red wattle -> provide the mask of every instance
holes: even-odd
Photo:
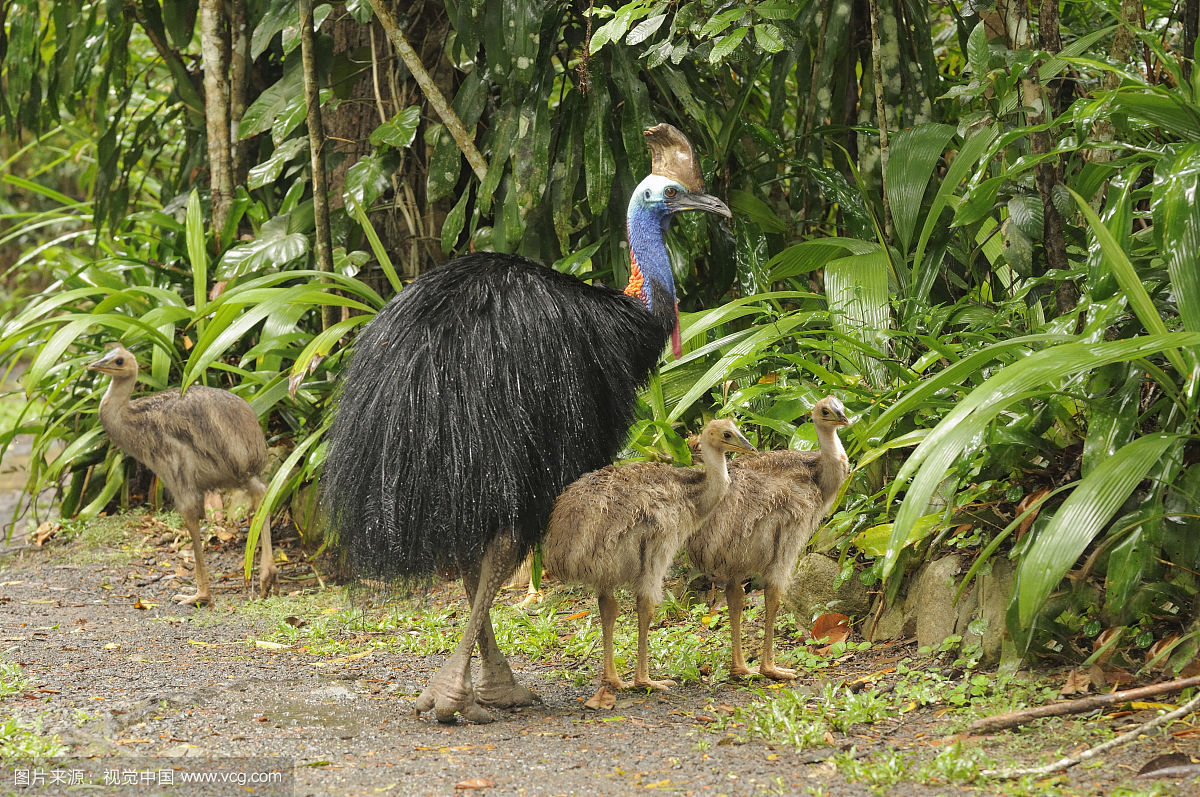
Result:
[[[678,304],[676,301],[675,306],[675,324],[671,334],[671,342],[673,354],[676,360],[680,359],[683,353],[682,350],[678,311]]]

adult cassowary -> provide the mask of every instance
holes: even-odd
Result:
[[[541,536],[557,495],[578,476],[609,463],[626,438],[636,392],[653,370],[668,338],[679,357],[678,316],[672,273],[664,237],[671,215],[684,210],[702,210],[730,217],[728,206],[705,192],[691,146],[677,129],[662,123],[645,132],[655,168],[634,190],[627,213],[632,275],[624,292],[580,281],[522,257],[491,253],[465,255],[421,276],[386,305],[357,338],[340,397],[324,470],[322,493],[337,544],[356,572],[409,577],[453,569],[460,573],[472,608],[461,641],[415,702],[418,712],[434,710],[439,721],[451,722],[457,713],[474,723],[492,720],[483,705],[506,707],[531,704],[538,698],[516,681],[495,640],[488,612],[500,585]],[[469,664],[476,641],[481,653],[481,678],[473,685]]]

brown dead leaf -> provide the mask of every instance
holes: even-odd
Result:
[[[456,783],[454,788],[457,790],[479,790],[493,788],[497,785],[495,781],[489,779],[479,778],[475,778],[462,781]]]
[[[1108,648],[1095,659],[1095,664],[1102,667],[1112,656],[1116,651],[1116,645],[1109,645],[1110,641],[1125,630],[1123,626],[1115,626],[1104,629],[1096,638],[1093,643],[1093,653],[1098,652],[1107,646]]]
[[[35,532],[34,537],[33,544],[38,547],[42,547],[45,543],[55,536],[61,528],[61,524],[56,521],[46,521],[39,525]]]
[[[233,540],[236,538],[236,534],[222,527],[216,527],[216,536],[220,542],[228,542]]]
[[[1019,515],[1035,504],[1039,502],[1049,493],[1049,489],[1044,487],[1036,489],[1033,493],[1026,494],[1016,506],[1016,514]],[[1040,513],[1041,505],[1039,504],[1032,512],[1021,521],[1016,534],[1016,539],[1020,540],[1029,530]]]
[[[1153,661],[1153,669],[1160,670],[1165,668],[1168,662],[1167,654],[1181,637],[1176,633],[1172,633],[1157,641],[1148,648],[1146,654],[1147,665],[1150,665]],[[1161,658],[1158,662],[1154,660]]]
[[[1089,669],[1090,681],[1097,690],[1103,690],[1115,686],[1120,686],[1132,683],[1136,680],[1134,676],[1126,670],[1119,668],[1109,668],[1094,664]]]
[[[1083,672],[1077,669],[1072,669],[1069,674],[1064,684],[1059,691],[1060,696],[1068,696],[1078,694],[1084,694],[1089,691],[1092,681],[1090,672]]]
[[[295,628],[301,628],[308,625],[308,621],[296,616],[288,616],[283,618],[283,622]]]
[[[813,640],[824,641],[829,646],[846,640],[850,634],[850,618],[844,614],[836,613],[825,613],[815,619],[811,632]]]
[[[139,596],[132,607],[135,609],[144,611],[148,609],[148,606],[143,603]]]

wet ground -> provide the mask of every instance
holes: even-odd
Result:
[[[128,761],[127,767],[153,767],[182,758],[208,765],[228,757],[266,757],[293,775],[296,795],[447,794],[477,790],[496,795],[620,795],[649,789],[679,794],[1114,794],[1200,794],[1200,781],[1144,781],[1132,777],[1143,761],[1165,750],[1200,755],[1200,729],[1185,725],[1105,757],[1099,766],[1075,768],[1069,776],[1011,785],[960,786],[907,780],[876,790],[847,780],[844,749],[872,756],[900,750],[926,760],[947,747],[948,707],[922,707],[830,736],[825,748],[800,751],[785,743],[773,744],[748,734],[740,708],[761,703],[762,685],[692,681],[661,695],[624,692],[613,711],[592,712],[581,705],[592,690],[562,675],[579,661],[510,656],[517,677],[541,695],[544,705],[497,713],[492,725],[442,725],[413,711],[414,697],[443,657],[389,652],[387,639],[422,632],[401,627],[387,632],[343,630],[339,646],[278,642],[280,623],[303,625],[358,602],[369,617],[381,595],[319,587],[296,543],[283,542],[285,590],[308,593],[263,601],[245,598],[241,574],[242,539],[214,539],[209,568],[215,573],[216,605],[205,609],[175,606],[169,597],[191,583],[184,538],[153,516],[108,522],[74,540],[21,549],[0,561],[0,659],[19,664],[27,680],[18,694],[0,700],[0,714],[41,721],[44,734],[58,734],[73,760]],[[1062,724],[1040,726],[992,743],[991,755],[1005,762],[1026,754],[1025,764],[1039,764],[1086,744],[1086,730],[1066,742]],[[782,688],[809,692],[868,673],[885,673],[903,656],[917,656],[911,644],[848,654],[821,674]],[[466,614],[457,587],[445,583],[403,599],[415,609]],[[58,793],[51,787],[30,787],[19,794]]]

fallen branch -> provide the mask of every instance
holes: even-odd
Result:
[[[1023,724],[1031,720],[1043,717],[1083,713],[1108,706],[1179,691],[1187,688],[1200,686],[1200,675],[1141,687],[1024,709],[983,718],[971,722],[967,727],[967,732],[971,734],[990,733]]]
[[[983,770],[980,774],[984,777],[1008,779],[1026,776],[1040,776],[1055,773],[1097,756],[1108,750],[1131,741],[1151,730],[1185,716],[1200,709],[1200,693],[1191,700],[1172,712],[1161,715],[1128,732],[1097,746],[1077,754],[1063,758],[1041,767],[1016,769]],[[1199,679],[1183,679],[1195,681]]]
[[[380,0],[369,0],[372,10],[406,66],[418,84],[426,99],[438,114],[480,181],[484,181],[487,173],[487,164],[457,115],[422,64],[418,55],[406,39],[395,18]]]

